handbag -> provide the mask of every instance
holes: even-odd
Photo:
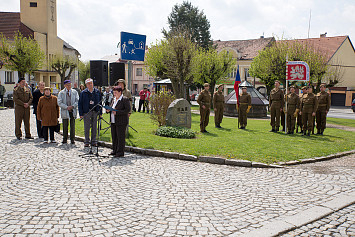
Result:
[[[60,132],[60,127],[61,127],[59,122],[57,122],[57,125],[55,127],[55,132],[58,133]]]

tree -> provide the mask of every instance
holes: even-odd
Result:
[[[51,66],[53,70],[57,72],[60,76],[61,80],[61,88],[64,88],[64,81],[70,79],[70,77],[72,73],[77,66],[75,60],[69,57],[65,56],[56,55],[51,63]]]
[[[268,94],[273,87],[275,80],[279,80],[284,86],[286,82],[286,55],[289,61],[303,61],[307,62],[310,68],[310,83],[315,86],[315,92],[317,92],[321,83],[326,83],[330,86],[332,86],[339,82],[341,78],[341,74],[340,70],[333,70],[327,63],[327,58],[320,51],[308,44],[303,44],[295,41],[281,40],[283,41],[274,42],[274,44],[262,51],[254,58],[249,71],[252,76],[257,77],[265,84],[268,92]]]
[[[168,17],[168,23],[170,29],[168,33],[164,28],[162,32],[166,38],[171,32],[183,30],[188,32],[191,36],[192,41],[196,43],[201,47],[206,49],[210,48],[213,44],[210,33],[209,28],[210,30],[210,24],[205,15],[203,11],[201,11],[196,7],[194,7],[189,1],[184,1],[181,5],[177,4],[173,7],[172,11]]]
[[[145,63],[147,67],[146,70],[149,75],[153,77],[170,78],[176,98],[184,98],[186,93],[185,86],[185,82],[189,80],[192,76],[192,64],[193,58],[198,52],[196,45],[192,42],[188,32],[172,32],[166,38],[150,48],[146,54]]]
[[[83,61],[85,62],[79,61],[78,70],[79,68],[79,79],[84,85],[85,80],[90,77],[90,62],[88,61]]]
[[[37,41],[29,37],[25,37],[19,32],[15,34],[13,40],[6,38],[2,33],[0,36],[0,56],[4,63],[4,67],[10,70],[18,72],[20,78],[24,78],[25,74],[31,74],[35,71],[39,70],[44,62],[45,56],[44,52],[41,49]]]
[[[209,51],[200,50],[199,54],[194,58],[194,65],[193,69],[194,81],[202,84],[206,82],[210,84],[210,88],[212,96],[216,84],[221,78],[225,78],[232,70],[235,64],[236,63],[231,54],[226,51],[225,50],[219,53],[214,49],[207,50]]]

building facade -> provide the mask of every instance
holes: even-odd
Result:
[[[52,87],[55,94],[59,89],[60,91],[61,80],[58,74],[52,70],[50,65],[52,60],[55,56],[64,57],[70,57],[78,63],[80,54],[75,48],[74,48],[57,36],[57,9],[56,0],[20,0],[20,13],[16,13],[0,12],[0,31],[7,37],[11,39],[18,31],[27,37],[29,36],[37,41],[45,55],[45,60],[41,69],[33,73],[33,75],[26,75],[26,81],[30,84],[37,85],[38,82],[43,81],[46,85]],[[17,72],[13,72],[6,69],[5,65],[0,71],[0,79],[8,91],[12,90],[18,79],[18,75]],[[74,70],[76,71],[71,75],[71,79],[76,82],[78,81],[78,70]]]

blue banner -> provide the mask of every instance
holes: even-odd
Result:
[[[140,61],[144,61],[146,42],[146,35],[142,35],[124,32],[121,32],[121,59],[126,60]]]

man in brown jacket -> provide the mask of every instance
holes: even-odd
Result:
[[[239,97],[239,105],[240,103],[238,110],[238,117],[240,125],[240,129],[245,129],[247,125],[247,115],[249,112],[251,108],[251,97],[247,92],[247,87],[242,87],[242,93]]]
[[[215,127],[218,128],[222,128],[220,125],[222,121],[223,117],[224,107],[225,100],[224,102],[223,87],[223,85],[219,85],[218,88],[218,90],[214,93],[213,100],[214,111],[215,115],[214,117],[215,123]]]
[[[209,122],[210,108],[211,99],[211,95],[209,91],[209,84],[207,83],[204,84],[204,89],[200,94],[198,97],[197,102],[200,106],[200,131],[203,133],[207,132],[205,128],[206,128]]]
[[[307,90],[307,95],[304,96],[302,100],[301,109],[302,120],[303,126],[303,135],[311,136],[310,135],[310,134],[313,129],[314,123],[313,125],[313,120],[316,114],[316,113],[318,106],[318,101],[316,95],[313,94],[313,91],[311,86],[309,86]],[[307,132],[308,129],[308,134]]]
[[[298,133],[298,127],[300,127],[300,133],[303,133],[303,131],[302,116],[300,112],[298,112],[297,119],[297,126],[296,133]],[[303,97],[307,94],[307,88],[308,87],[304,86],[302,88],[302,93],[303,94],[299,95],[300,105],[301,107]]]
[[[294,134],[296,119],[297,116],[299,112],[300,101],[299,97],[295,92],[295,87],[293,86],[290,87],[290,92],[287,96],[286,98],[287,110],[285,111],[287,128],[287,134]]]
[[[317,94],[318,100],[318,108],[316,113],[317,129],[317,134],[323,135],[323,133],[326,127],[326,118],[327,114],[329,111],[331,103],[331,99],[329,94],[326,91],[325,93],[326,85],[327,84],[321,84],[320,88],[321,92]]]
[[[18,140],[22,140],[22,134],[21,127],[22,121],[24,121],[25,131],[25,138],[28,139],[33,139],[30,132],[30,106],[32,102],[33,98],[31,92],[29,88],[25,86],[26,84],[25,79],[21,77],[18,81],[18,86],[14,89],[13,94],[13,100],[15,104],[15,134]]]
[[[279,131],[280,121],[281,112],[284,106],[284,95],[283,91],[278,87],[280,87],[280,83],[277,79],[275,82],[275,88],[271,90],[270,95],[269,102],[271,113],[271,120],[270,124],[272,127],[271,133],[272,132],[277,132]]]

